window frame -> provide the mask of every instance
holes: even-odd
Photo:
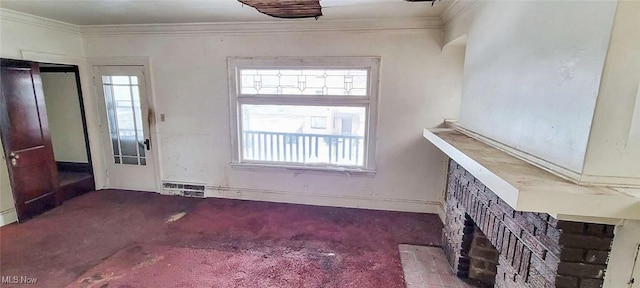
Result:
[[[228,66],[231,148],[232,158],[232,167],[256,167],[330,171],[363,172],[375,172],[376,139],[378,108],[380,57],[241,57],[228,57],[227,62]],[[319,164],[306,164],[282,162],[244,160],[241,155],[242,135],[242,113],[241,108],[243,104],[266,105],[334,106],[364,107],[366,112],[365,118],[364,149],[364,161],[363,166],[350,166]],[[240,69],[363,69],[368,71],[368,91],[367,96],[313,95],[253,94],[240,94]]]

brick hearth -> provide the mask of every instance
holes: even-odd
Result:
[[[614,226],[557,220],[548,214],[516,211],[462,167],[452,160],[450,162],[446,198],[446,223],[443,232],[443,247],[450,263],[459,277],[469,277],[471,258],[470,254],[476,225],[500,254],[495,281],[495,287],[560,287],[564,288],[585,287],[602,287],[603,280],[613,236]]]

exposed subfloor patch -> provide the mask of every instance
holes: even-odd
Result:
[[[173,214],[166,222],[168,223],[176,221],[180,219],[186,215],[186,212],[178,212],[180,213]]]
[[[477,287],[465,282],[454,275],[445,257],[443,250],[438,247],[432,247],[412,245],[400,244],[399,248],[406,286],[408,288],[470,288]]]

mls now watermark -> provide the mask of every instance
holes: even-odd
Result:
[[[36,277],[20,276],[1,276],[1,283],[4,284],[36,284],[38,279]]]

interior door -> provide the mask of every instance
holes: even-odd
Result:
[[[56,192],[58,184],[56,165],[48,127],[47,117],[38,64],[24,61],[8,60],[2,59],[1,63],[0,108],[0,129],[11,183],[19,221],[23,221],[31,217],[41,213],[57,205]]]
[[[107,170],[107,184],[109,188],[144,191],[157,191],[156,183],[155,162],[152,151],[155,142],[150,131],[150,127],[153,123],[153,118],[150,109],[149,99],[145,85],[145,80],[143,66],[94,66],[94,72],[98,94],[100,99],[101,127]]]

